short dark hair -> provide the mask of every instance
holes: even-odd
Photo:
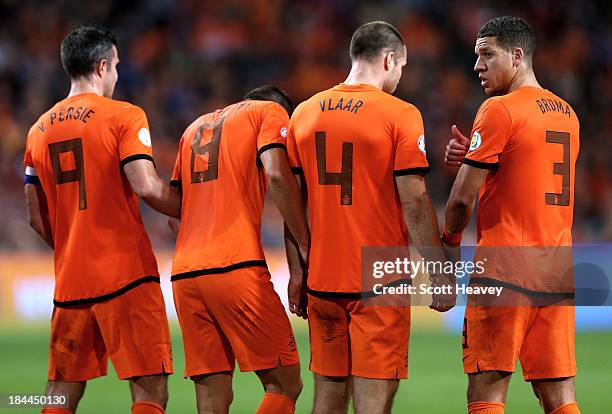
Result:
[[[389,23],[382,21],[374,21],[365,24],[356,29],[352,36],[350,44],[350,56],[352,60],[364,59],[369,61],[375,58],[382,52],[392,51],[399,55],[405,42],[399,31]]]
[[[73,29],[62,41],[60,52],[62,65],[66,73],[72,78],[77,78],[83,76],[87,76],[93,72],[96,66],[101,60],[106,59],[110,61],[112,58],[112,46],[117,47],[117,41],[115,35],[110,31],[98,25],[90,25],[88,26],[79,26]]]
[[[243,96],[243,100],[253,100],[270,101],[275,102],[282,106],[287,112],[290,117],[294,109],[294,105],[292,101],[289,97],[286,92],[277,87],[273,85],[263,85],[252,90],[248,92]]]
[[[512,16],[504,16],[495,18],[489,21],[482,27],[478,33],[477,38],[490,37],[495,37],[503,49],[509,50],[514,47],[518,47],[522,49],[530,61],[536,48],[536,43],[535,34],[531,26],[523,18]]]

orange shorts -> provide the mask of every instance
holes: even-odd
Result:
[[[354,376],[377,379],[407,379],[408,342],[410,331],[410,307],[364,306],[360,300],[350,299],[330,299],[313,296],[308,294],[308,306],[311,355],[310,370],[320,375],[333,377]]]
[[[242,371],[255,371],[297,364],[299,360],[295,340],[289,320],[280,299],[274,289],[267,269],[259,267],[251,267],[218,274],[213,274],[173,281],[174,300],[183,336],[186,362],[185,377],[190,377],[217,372],[233,371],[236,359]]]
[[[52,314],[48,379],[56,381],[84,381],[106,375],[109,356],[120,379],[173,372],[170,336],[164,301],[159,283],[155,282],[146,282],[115,297],[101,302],[70,307],[55,307]]]
[[[574,307],[568,306],[522,307],[488,307],[467,305],[465,314],[463,336],[463,358],[464,370],[467,374],[494,370],[514,372],[517,360],[520,360],[525,380],[529,381],[541,379],[573,377],[576,373],[575,348],[575,324]]]

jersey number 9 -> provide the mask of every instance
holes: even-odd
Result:
[[[49,144],[48,147],[53,173],[56,185],[64,184],[74,182],[79,182],[79,210],[83,210],[87,209],[87,203],[85,179],[84,168],[84,162],[82,141],[81,137]],[[67,158],[71,152],[74,162],[74,169],[64,171],[61,164],[62,154],[66,154]]]
[[[222,129],[225,117],[222,117],[212,124],[207,123],[199,127],[192,142],[191,169],[191,183],[201,183],[218,179],[218,162]],[[195,166],[196,156],[208,154],[208,168],[204,171],[195,171]],[[207,144],[201,145],[203,135],[212,128],[212,138]]]

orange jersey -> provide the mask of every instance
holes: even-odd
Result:
[[[471,135],[471,145],[464,162],[469,166],[492,169],[479,193],[477,220],[478,246],[570,246],[572,242],[571,228],[573,220],[575,165],[579,150],[579,122],[573,109],[563,100],[547,90],[534,87],[522,87],[506,95],[487,99],[477,113]]]
[[[187,128],[181,139],[172,179],[175,184],[180,185],[182,193],[181,225],[177,238],[172,270],[173,280],[213,273],[221,273],[244,267],[266,265],[260,238],[262,213],[267,186],[264,172],[257,156],[270,147],[285,147],[288,118],[287,112],[275,102],[246,100],[200,117]]]
[[[70,97],[59,102],[39,118],[29,131],[24,158],[27,180],[40,181],[46,197],[55,246],[55,269],[56,281],[54,298],[57,306],[104,298],[129,288],[137,283],[159,277],[156,261],[140,215],[138,199],[122,171],[122,165],[132,160],[142,158],[152,159],[151,143],[146,116],[140,108],[125,102],[117,101],[88,92]]]
[[[302,169],[307,184],[309,219],[312,240],[309,261],[308,287],[312,291],[357,293],[361,291],[361,248],[367,246],[399,246],[408,244],[408,237],[394,178],[399,175],[426,173],[429,169],[426,157],[422,117],[417,108],[370,85],[351,85],[341,84],[317,94],[299,106],[291,118],[287,143],[289,157],[293,168]]]

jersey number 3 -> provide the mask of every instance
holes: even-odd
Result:
[[[566,132],[546,131],[546,143],[560,144],[563,145],[563,163],[553,163],[553,174],[562,176],[562,193],[545,193],[545,205],[569,206],[570,202],[570,134]]]
[[[81,137],[49,144],[48,147],[53,173],[56,185],[74,182],[79,182],[79,210],[83,210],[87,209],[87,202],[85,181],[84,166],[83,147]],[[65,170],[62,169],[62,164],[67,168],[66,164],[73,165],[73,168]]]

